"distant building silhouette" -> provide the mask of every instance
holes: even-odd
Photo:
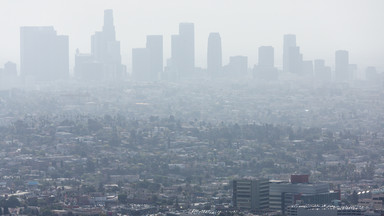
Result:
[[[365,71],[365,76],[367,81],[374,83],[381,83],[381,79],[382,79],[381,75],[377,72],[376,67],[367,67]]]
[[[74,67],[75,75],[76,77],[83,80],[91,80],[93,81],[98,80],[102,80],[104,72],[104,68],[102,63],[98,61],[95,60],[93,55],[91,54],[83,54],[79,52],[79,50],[76,51],[75,60],[75,69]]]
[[[300,52],[300,48],[296,45],[296,36],[291,34],[286,34],[288,35],[284,35],[284,39],[283,58],[283,71],[285,72],[289,72],[299,74],[303,73],[302,72],[302,56]]]
[[[42,27],[20,27],[20,67],[21,75],[24,79],[32,81],[50,81],[63,79],[67,79],[69,76],[69,47],[68,36],[58,35],[52,26],[46,26]]]
[[[254,78],[258,79],[267,80],[277,80],[278,78],[278,71],[276,67],[275,69],[274,62],[274,48],[271,46],[260,46],[258,50],[258,65],[255,65],[253,72]]]
[[[111,81],[117,81],[123,79],[126,72],[125,66],[121,64],[120,42],[116,40],[116,36],[114,23],[113,16],[113,11],[109,9],[104,11],[104,23],[102,31],[96,32],[91,37],[91,54],[81,54],[77,51],[76,56],[75,75],[80,78],[85,79]]]
[[[4,64],[4,74],[8,77],[17,77],[17,67],[16,63],[14,63],[9,61]]]
[[[173,71],[175,71],[177,75],[177,79],[183,79],[188,78],[194,76],[195,62],[195,58],[194,35],[194,23],[179,23],[179,35],[172,35],[171,48],[172,52],[171,53]]]
[[[148,35],[147,38],[146,47],[148,51],[149,65],[149,74],[148,81],[155,81],[159,79],[163,72],[163,36],[161,35]]]
[[[214,78],[215,77],[222,76],[222,53],[221,38],[219,33],[210,33],[208,40],[207,61],[207,71],[210,77]]]
[[[5,89],[17,87],[20,85],[19,80],[20,82],[17,72],[17,67],[16,63],[10,62],[8,60],[8,62],[4,64],[4,69],[0,68],[0,83],[1,87],[0,89]]]
[[[268,67],[274,67],[274,48],[271,46],[260,46],[258,50],[258,64],[259,66]]]
[[[343,50],[339,50],[335,52],[335,81],[341,82],[342,81],[349,81],[350,77],[349,70],[349,55],[348,51]]]
[[[289,72],[298,74],[302,74],[302,63],[303,61],[302,56],[300,52],[300,47],[290,47],[289,50],[288,63],[289,61]]]
[[[163,75],[163,37],[160,35],[148,35],[147,38],[146,48],[136,48],[132,49],[132,75],[134,80],[141,81],[157,81],[160,75]]]
[[[325,66],[325,60],[320,59],[316,59],[314,62],[314,75],[316,80],[321,81],[330,82],[332,79],[332,75],[331,70],[330,68]]]
[[[290,35],[290,34],[288,35],[284,35],[283,50],[283,72],[290,72],[290,48],[295,47],[296,47],[296,36],[294,35]]]
[[[248,72],[248,57],[246,56],[231,56],[230,59],[229,64],[225,66],[224,71],[225,69],[225,75],[234,78],[240,78],[246,76]]]
[[[306,61],[302,61],[301,65],[302,65],[301,71],[302,75],[309,77],[313,77],[314,73],[314,68],[313,61],[308,60]]]

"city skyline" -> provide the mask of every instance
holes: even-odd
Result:
[[[19,65],[19,40],[18,31],[20,26],[52,26],[57,30],[58,34],[69,35],[70,68],[73,68],[74,60],[72,56],[77,48],[85,52],[90,52],[89,38],[98,28],[103,19],[100,15],[104,9],[113,9],[115,14],[114,20],[117,31],[117,40],[121,41],[122,63],[127,65],[129,72],[131,67],[131,49],[137,47],[144,47],[146,35],[163,35],[164,41],[164,66],[171,53],[171,35],[177,33],[178,23],[185,22],[195,23],[195,31],[196,66],[206,68],[207,39],[210,32],[219,32],[222,39],[223,65],[228,64],[230,56],[239,55],[249,56],[249,67],[257,64],[258,52],[258,46],[273,46],[275,50],[275,62],[277,67],[282,68],[283,44],[282,35],[287,34],[295,34],[304,60],[325,59],[326,64],[334,67],[334,54],[336,50],[348,50],[350,54],[350,62],[358,64],[361,71],[368,66],[376,66],[380,71],[383,67],[384,49],[383,32],[378,28],[380,19],[383,15],[378,10],[384,3],[379,1],[339,1],[329,6],[330,1],[315,1],[310,4],[303,1],[293,1],[289,4],[282,1],[274,1],[275,4],[258,1],[241,1],[236,4],[230,0],[219,5],[219,1],[210,1],[204,5],[200,4],[195,5],[190,2],[164,1],[160,4],[153,1],[133,2],[112,1],[108,3],[101,1],[97,1],[84,13],[83,9],[91,3],[87,1],[78,2],[58,1],[54,4],[40,0],[33,3],[21,1],[3,1],[0,10],[4,17],[9,17],[12,21],[6,19],[0,22],[0,26],[5,30],[0,47],[2,51],[0,58],[0,64],[10,61],[15,62]],[[50,11],[44,10],[43,3],[50,7]],[[247,11],[253,9],[254,13],[250,15],[245,15]],[[171,10],[171,6],[176,6],[179,10]],[[211,13],[215,13],[215,17],[208,17]],[[161,16],[166,11],[168,16]],[[150,6],[141,7],[145,4]],[[343,6],[348,10],[343,10]],[[334,22],[330,22],[332,17]]]

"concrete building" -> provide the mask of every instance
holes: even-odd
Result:
[[[179,35],[172,35],[171,48],[172,67],[175,67],[171,70],[175,70],[179,79],[189,78],[194,76],[195,64],[195,57],[194,34],[194,23],[179,23]]]
[[[241,179],[237,180],[233,180],[233,203],[234,207],[243,210],[262,211],[268,209],[269,201],[269,181],[266,179]]]
[[[291,175],[291,182],[283,181],[270,181],[270,189],[269,208],[274,211],[280,211],[284,214],[287,206],[295,204],[299,199],[301,203],[309,204],[331,204],[332,200],[340,199],[339,192],[329,191],[329,185],[325,183],[319,183],[313,184],[308,182],[308,175]]]
[[[78,49],[76,52],[75,59],[75,65],[74,69],[75,77],[82,80],[86,80],[93,81],[97,80],[99,81],[103,79],[104,69],[103,64],[100,62],[95,60],[92,54],[86,54],[80,53]]]
[[[208,75],[212,78],[219,77],[217,76],[222,76],[222,53],[221,38],[219,33],[210,33],[208,40],[207,61],[207,69]]]
[[[342,50],[338,50],[335,54],[335,81],[339,82],[348,81],[349,81],[351,76],[349,73],[349,55],[348,51]]]
[[[234,78],[238,78],[246,76],[248,72],[248,57],[246,56],[231,56],[230,59],[229,64],[225,67],[225,71],[226,75],[227,75]]]
[[[96,62],[102,63],[103,67],[103,75],[102,79],[106,81],[116,81],[121,80],[126,72],[126,68],[121,64],[120,43],[116,38],[113,16],[113,11],[109,9],[104,11],[104,23],[102,31],[97,32],[91,36],[91,54]]]
[[[68,36],[58,35],[52,26],[45,26],[41,27],[20,27],[20,71],[21,75],[27,82],[42,81],[49,81],[67,79],[69,76],[69,45]]]
[[[260,46],[258,50],[258,65],[255,65],[253,71],[253,75],[255,79],[270,80],[277,80],[278,78],[278,71],[276,67],[275,69],[274,62],[274,48],[271,46]]]
[[[315,79],[319,81],[330,82],[332,79],[332,74],[330,68],[325,66],[325,60],[321,59],[316,59],[314,62],[314,73]]]
[[[302,61],[302,75],[309,77],[313,77],[314,73],[314,70],[313,61],[306,60],[308,61]]]
[[[346,216],[365,215],[365,213],[367,209],[362,207],[356,206],[349,206],[343,207],[327,205],[294,205],[287,207],[287,214],[285,215],[292,216]]]
[[[300,51],[298,47],[296,45],[296,35],[290,34],[286,34],[288,35],[284,35],[283,48],[283,72],[287,73],[289,72],[294,73],[298,73],[299,66],[297,65],[299,60],[299,55]]]

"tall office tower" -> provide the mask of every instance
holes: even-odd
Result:
[[[194,23],[179,23],[179,35],[172,35],[172,64],[177,72],[179,80],[190,77],[194,75],[195,63],[194,37]]]
[[[349,56],[348,51],[342,50],[337,50],[335,54],[335,81],[339,81],[337,82],[344,81],[348,81],[350,76],[349,73]]]
[[[302,74],[302,68],[303,58],[301,53],[300,52],[300,47],[296,47],[291,47],[289,48],[288,57],[288,71],[292,73],[298,74]]]
[[[269,209],[269,179],[240,179],[238,180],[233,180],[233,205],[237,208],[243,210],[261,211]]]
[[[132,49],[132,75],[134,80],[141,81],[148,81],[150,78],[149,54],[148,49],[144,48],[134,48],[136,49]]]
[[[258,50],[258,65],[254,67],[253,72],[254,78],[265,80],[277,80],[278,78],[278,72],[277,68],[274,67],[274,48],[271,46],[260,46]]]
[[[114,23],[113,14],[113,10],[109,9],[104,11],[104,21],[103,30],[105,38],[108,41],[115,41],[116,39]]]
[[[208,73],[212,78],[215,77],[221,76],[222,70],[222,53],[221,38],[219,33],[210,33],[208,40],[207,61],[207,69]]]
[[[120,80],[123,76],[125,72],[125,67],[121,64],[120,43],[119,41],[116,41],[115,34],[115,28],[113,22],[113,10],[104,10],[104,21],[103,30],[100,32],[96,32],[91,38],[91,52],[95,60],[103,64],[103,79],[109,81],[113,81]]]
[[[290,49],[296,47],[296,36],[291,34],[286,34],[288,35],[284,35],[283,54],[283,71],[286,72],[293,72],[289,70],[291,69],[290,63],[292,58],[291,55],[290,57],[291,53]]]
[[[147,37],[146,48],[148,53],[149,75],[149,80],[147,81],[155,81],[159,79],[163,72],[163,36],[161,35],[148,35]]]
[[[50,81],[69,78],[69,47],[68,36],[58,35],[52,26],[47,26],[43,27],[20,27],[20,66],[21,74],[26,80],[45,81]]]

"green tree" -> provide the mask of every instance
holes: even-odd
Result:
[[[20,205],[20,201],[15,196],[11,196],[11,198],[10,196],[6,202],[6,206],[13,208],[19,207]]]

